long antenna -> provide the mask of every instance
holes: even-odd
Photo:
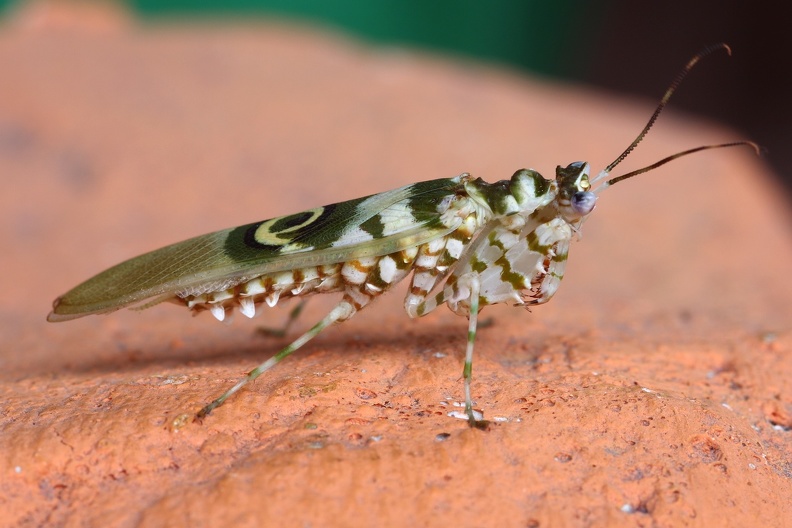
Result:
[[[669,162],[681,157],[704,150],[722,148],[745,145],[750,146],[756,151],[757,155],[760,155],[760,147],[755,143],[751,141],[738,141],[726,143],[702,146],[690,149],[671,155],[643,168],[635,170],[620,176],[608,180],[594,191],[599,192],[603,189],[616,183],[621,181],[652,170]]]
[[[643,139],[657,119],[678,87],[692,69],[700,60],[716,51],[723,49],[731,56],[731,48],[723,42],[706,47],[691,58],[682,70],[673,81],[666,91],[664,95],[646,125],[632,143],[612,162],[593,179],[592,183],[607,177],[612,170],[632,152]],[[651,166],[653,168],[668,162],[675,158],[691,152],[680,153]],[[715,148],[715,146],[703,147],[706,148]],[[702,148],[693,150],[702,150]]]

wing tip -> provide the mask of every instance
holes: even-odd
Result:
[[[86,313],[68,313],[68,311],[64,313],[62,301],[63,297],[58,297],[53,301],[52,308],[46,319],[49,322],[62,322],[78,318],[88,314]]]

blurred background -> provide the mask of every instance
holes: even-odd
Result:
[[[765,157],[780,177],[788,197],[792,197],[792,170],[786,156],[792,137],[792,73],[786,11],[780,2],[731,3],[712,0],[669,0],[662,2],[635,2],[624,0],[556,0],[551,2],[528,0],[495,0],[484,2],[469,0],[380,0],[376,2],[337,0],[330,2],[303,0],[136,0],[115,3],[145,23],[201,19],[213,21],[263,18],[296,21],[343,33],[376,45],[413,48],[506,66],[520,72],[589,85],[657,100],[673,77],[691,55],[709,43],[726,42],[735,50],[732,58],[706,61],[673,100],[673,107],[730,125],[735,129],[735,139],[750,138],[765,147]],[[29,2],[0,0],[0,17],[11,17]],[[79,4],[106,4],[84,1]]]

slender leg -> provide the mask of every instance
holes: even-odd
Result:
[[[276,354],[254,369],[232,387],[216,399],[201,409],[196,415],[196,419],[202,419],[245,385],[255,379],[315,337],[323,330],[335,322],[349,318],[355,311],[355,307],[345,300],[339,303],[328,315],[306,332]]]
[[[405,305],[409,317],[421,317],[427,314],[448,300],[458,296],[460,287],[469,287],[469,296],[470,302],[468,320],[469,318],[468,336],[465,361],[463,371],[465,402],[465,412],[469,423],[472,427],[483,428],[488,427],[488,422],[476,417],[477,412],[473,410],[471,391],[473,354],[478,320],[480,285],[479,276],[474,273],[461,276],[454,284],[446,286],[434,296],[428,299],[423,295],[416,294],[408,295]],[[461,413],[454,412],[450,416],[462,418]],[[483,321],[482,326],[486,325],[487,321]]]
[[[290,312],[284,325],[280,328],[272,328],[263,326],[256,328],[256,333],[267,336],[278,337],[283,337],[286,335],[293,324],[299,317],[308,299],[302,298],[299,302]]]
[[[469,426],[482,428],[487,426],[487,421],[477,419],[473,407],[471,391],[473,354],[477,325],[479,306],[479,301],[480,285],[478,276],[474,275],[469,279],[470,287],[470,299],[469,322],[465,361],[463,369],[465,404],[465,412],[468,417]]]

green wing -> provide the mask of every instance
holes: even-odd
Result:
[[[197,294],[225,289],[267,273],[341,262],[360,257],[384,255],[423,243],[452,231],[456,226],[443,224],[440,212],[464,188],[460,177],[417,183],[387,192],[195,237],[127,260],[89,279],[55,300],[48,321],[63,321],[91,314],[105,313],[155,297],[166,299],[180,293]]]

